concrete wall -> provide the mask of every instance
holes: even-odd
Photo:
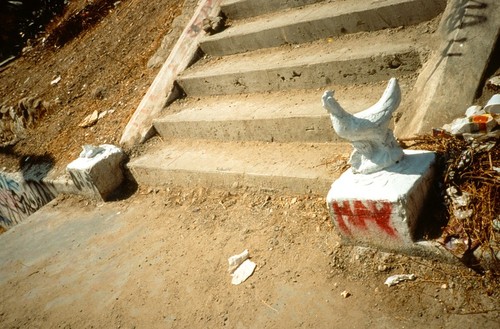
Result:
[[[53,183],[46,182],[42,179],[38,180],[34,179],[27,179],[20,173],[15,174],[0,172],[0,226],[7,229],[19,223],[56,197],[58,193]]]

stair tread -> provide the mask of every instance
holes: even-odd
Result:
[[[225,74],[243,73],[253,71],[266,71],[278,67],[293,68],[297,66],[308,65],[313,65],[319,63],[339,61],[346,61],[375,56],[382,54],[388,54],[406,52],[418,49],[422,50],[414,40],[397,40],[397,36],[394,37],[394,41],[388,45],[385,36],[381,37],[367,35],[365,40],[361,44],[358,39],[341,42],[325,40],[298,45],[290,45],[274,48],[258,50],[241,54],[228,55],[221,58],[208,58],[197,63],[183,72],[179,78],[181,80],[186,79],[220,75],[222,71]]]
[[[240,180],[242,184],[251,183],[262,178],[271,186],[278,180],[288,181],[298,185],[288,189],[295,190],[305,188],[312,190],[319,188],[322,192],[332,179],[339,175],[339,165],[344,164],[349,155],[351,145],[345,144],[309,143],[275,143],[253,142],[218,142],[203,140],[174,140],[160,145],[146,154],[131,161],[128,165],[132,172],[136,172],[140,169],[155,173],[151,179],[164,182],[170,180],[158,179],[159,172],[167,173],[191,172],[200,175],[231,175],[236,181]],[[190,176],[194,185],[204,180],[203,176],[196,177]],[[134,175],[140,184],[143,179],[139,174]],[[315,182],[319,184],[315,187]],[[301,187],[302,183],[306,184]]]
[[[172,122],[189,121],[239,120],[261,119],[281,117],[322,116],[327,116],[327,112],[322,108],[321,99],[323,89],[310,90],[290,91],[236,95],[218,95],[199,98],[187,98],[171,104],[168,109],[175,114],[166,114],[156,119],[156,121],[168,121]],[[367,107],[376,102],[386,86],[386,81],[382,82],[358,86],[353,90],[347,90],[343,87],[338,89],[334,88],[337,98],[347,111],[354,113]]]
[[[233,20],[240,19],[261,15],[264,13],[273,12],[281,10],[285,10],[291,8],[299,7],[323,1],[324,0],[293,0],[281,1],[259,0],[224,0],[221,5],[221,10]]]
[[[347,0],[343,1],[313,3],[305,6],[275,12],[234,22],[223,31],[206,37],[201,41],[200,46],[206,53],[216,55],[225,55],[253,50],[261,48],[274,47],[284,44],[294,44],[308,42],[319,39],[364,31],[374,31],[416,24],[429,20],[438,15],[444,8],[446,2],[442,0],[387,0],[366,2],[357,0]]]

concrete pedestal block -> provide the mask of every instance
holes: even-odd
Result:
[[[403,159],[398,163],[378,172],[370,174],[355,174],[350,170],[346,172],[333,183],[327,197],[327,202],[330,214],[334,224],[344,241],[351,243],[357,243],[389,249],[403,249],[412,245],[414,241],[414,235],[418,219],[434,177],[434,170],[435,154],[431,152],[405,150]]]
[[[121,149],[113,145],[104,144],[97,147],[97,154],[92,155],[93,152],[87,152],[87,156],[83,151],[79,158],[70,163],[66,168],[80,194],[99,201],[104,201],[122,182],[124,177],[121,169],[120,164],[124,158],[124,154]]]

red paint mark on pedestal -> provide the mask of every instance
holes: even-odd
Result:
[[[366,201],[364,202],[358,200],[350,202],[348,201],[343,201],[340,203],[334,200],[331,205],[336,220],[340,229],[347,235],[352,235],[351,230],[347,224],[361,230],[367,230],[367,223],[370,222],[374,223],[380,229],[392,237],[397,237],[397,233],[391,225],[390,220],[392,213],[392,204],[388,202],[374,201]]]

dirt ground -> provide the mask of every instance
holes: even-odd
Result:
[[[227,191],[200,188],[188,190],[173,187],[157,189],[141,189],[125,200],[99,204],[75,197],[59,197],[29,220],[2,234],[0,254],[0,322],[3,328],[189,328],[403,328],[497,328],[500,309],[498,283],[488,275],[481,276],[466,268],[437,261],[386,253],[365,248],[340,245],[324,207],[324,197],[284,195],[238,188]],[[253,275],[241,285],[231,286],[227,258],[248,249],[257,267]],[[394,274],[416,274],[416,280],[390,287],[383,285],[386,278]]]
[[[118,201],[96,204],[77,197],[60,196],[29,220],[0,236],[0,323],[2,328],[196,328],[204,327],[255,328],[498,328],[500,308],[498,279],[489,273],[480,275],[465,267],[439,261],[386,253],[364,248],[341,245],[328,217],[323,196],[277,195],[271,192],[236,188],[230,191],[200,188],[192,190],[171,188],[140,188]],[[117,143],[126,124],[159,70],[147,65],[170,30],[171,37],[164,44],[167,49],[193,11],[195,1],[156,0],[152,1],[124,0],[99,13],[101,19],[59,46],[47,48],[38,41],[29,46],[21,57],[0,69],[0,103],[13,105],[26,96],[38,97],[51,104],[49,112],[29,130],[25,139],[14,146],[0,150],[1,169],[16,170],[27,156],[51,156],[56,167],[63,167],[77,156],[84,144]],[[249,280],[238,286],[231,286],[226,258],[247,249],[258,268]],[[383,283],[390,274],[416,274],[416,280],[389,287]],[[84,14],[88,0],[70,1],[65,17]],[[111,110],[93,126],[84,128],[78,126],[94,110],[102,112]],[[60,82],[50,85],[60,75]],[[48,28],[57,31],[56,24]]]

